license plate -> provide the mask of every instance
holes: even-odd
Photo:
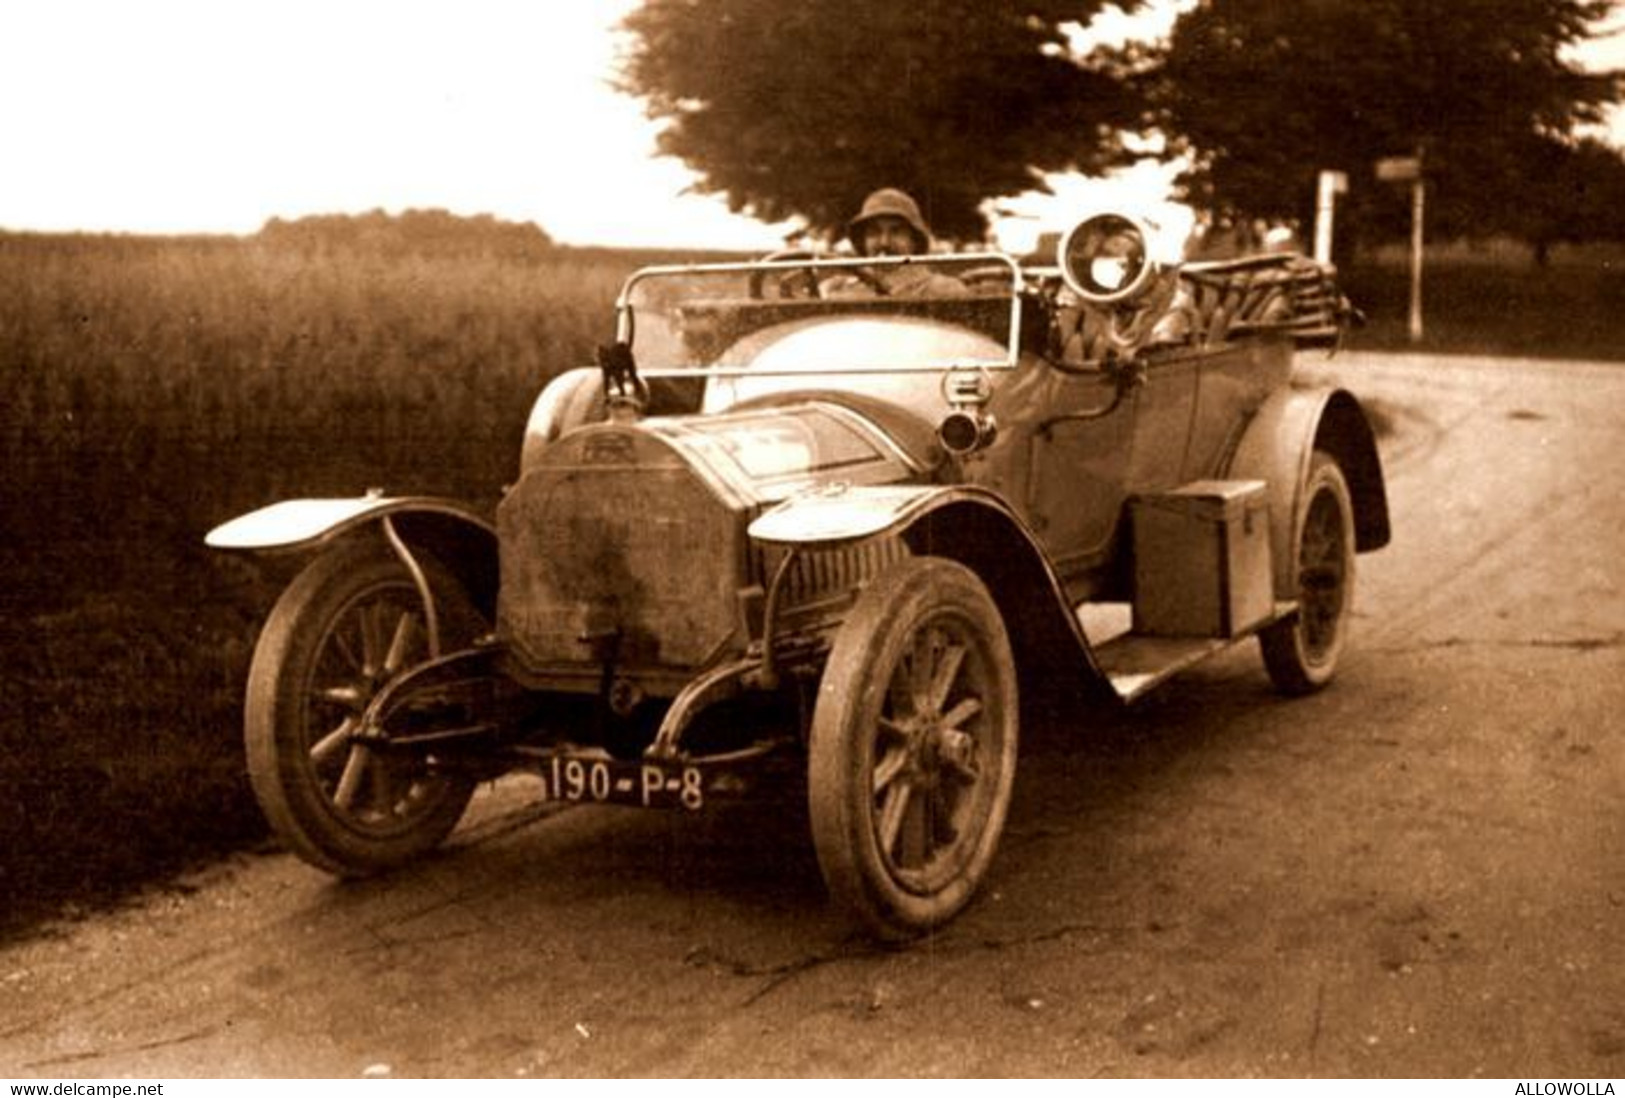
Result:
[[[536,770],[542,779],[545,800],[568,802],[605,803],[655,808],[681,808],[696,812],[704,807],[707,790],[706,772],[694,765],[652,763],[647,761],[606,759],[600,756],[553,754],[541,761]]]

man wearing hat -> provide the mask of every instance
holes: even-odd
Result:
[[[902,257],[929,254],[932,236],[913,197],[893,187],[872,191],[848,226],[847,239],[860,255],[872,257]],[[886,265],[837,276],[823,283],[822,294],[827,297],[898,296],[902,297],[963,296],[968,292],[962,281],[923,265]]]

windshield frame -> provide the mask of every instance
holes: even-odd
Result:
[[[830,367],[831,374],[935,374],[967,369],[999,371],[1015,369],[1020,364],[1024,275],[1018,260],[1001,252],[956,252],[937,255],[893,257],[819,256],[791,259],[651,265],[639,269],[627,278],[616,300],[615,341],[632,347],[637,322],[632,297],[640,283],[656,278],[808,270],[835,273],[856,269],[949,263],[967,269],[992,266],[1004,267],[1011,275],[1008,287],[999,284],[994,294],[978,294],[983,300],[1008,295],[1010,310],[1008,335],[1003,342],[1004,356],[998,359],[968,357],[962,362],[915,365],[907,364],[843,365]],[[639,372],[649,377],[725,377],[793,375],[805,372],[798,369],[748,366],[694,366],[674,368],[658,366],[640,367]],[[896,298],[891,300],[950,301],[954,298]]]

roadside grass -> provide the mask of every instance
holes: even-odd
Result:
[[[257,239],[0,235],[0,576],[0,938],[33,926],[40,917],[108,901],[203,858],[262,841],[265,829],[247,788],[240,743],[241,693],[257,628],[298,562],[246,559],[204,551],[202,533],[232,515],[286,496],[356,493],[373,486],[493,503],[513,467],[532,398],[555,372],[590,361],[592,346],[610,336],[612,298],[629,270],[675,255],[555,248],[520,254],[466,248],[443,254],[297,248]],[[1427,285],[1428,351],[1619,359],[1620,253],[1560,252],[1547,270],[1466,259],[1434,264]],[[1352,340],[1359,348],[1408,350],[1404,260],[1382,257],[1344,280],[1371,320]]]
[[[1387,248],[1346,272],[1341,280],[1347,293],[1366,315],[1368,323],[1351,334],[1350,347],[1368,350],[1614,361],[1625,359],[1625,246],[1559,246],[1545,268],[1537,267],[1524,249],[1501,246],[1443,248],[1428,252],[1423,268],[1422,293],[1423,341],[1412,344],[1409,335],[1410,279],[1406,255]]]

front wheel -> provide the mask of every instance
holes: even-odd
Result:
[[[1018,702],[1014,662],[1003,621],[983,583],[964,566],[938,558],[911,558],[884,574],[865,589],[838,634],[821,682],[809,744],[809,806],[816,855],[834,900],[882,939],[905,940],[946,924],[969,901],[993,858],[1009,806],[1017,754]]]
[[[322,554],[295,578],[274,607],[254,652],[245,702],[245,737],[249,775],[257,798],[277,838],[305,861],[341,876],[361,876],[392,868],[437,846],[455,826],[470,799],[474,783],[465,776],[440,769],[428,755],[373,746],[358,738],[363,712],[386,683],[429,656],[423,604],[406,566],[381,544],[353,543]],[[428,560],[423,565],[439,611],[443,652],[464,647],[484,630],[481,619],[462,590],[443,568]]]
[[[1330,454],[1314,451],[1302,495],[1303,504],[1294,528],[1293,557],[1295,562],[1298,612],[1260,633],[1260,646],[1268,674],[1277,689],[1286,694],[1306,694],[1320,689],[1332,680],[1347,639],[1352,605],[1355,570],[1355,530],[1351,496],[1340,466]]]

